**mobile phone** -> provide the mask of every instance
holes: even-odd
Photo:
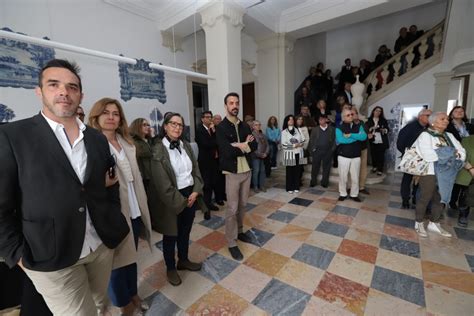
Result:
[[[114,179],[116,175],[115,166],[114,167],[110,167],[108,171],[109,178],[113,179],[113,177]]]

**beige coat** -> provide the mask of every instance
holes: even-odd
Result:
[[[145,191],[142,179],[136,158],[136,149],[134,145],[130,144],[119,135],[116,136],[130,164],[131,169],[134,181],[133,182],[135,192],[140,209],[143,225],[139,237],[148,241],[151,252],[151,243],[150,239],[151,235],[151,223],[147,201],[147,197]],[[137,252],[135,246],[131,224],[130,213],[127,184],[123,172],[118,168],[116,168],[120,186],[120,192],[121,208],[122,212],[125,217],[130,228],[130,232],[127,236],[115,250],[114,256],[113,269],[119,268],[137,262]]]

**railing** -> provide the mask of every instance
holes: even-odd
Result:
[[[371,72],[364,82],[366,89],[366,98],[364,103],[360,110],[362,114],[367,115],[368,107],[372,104],[409,81],[418,75],[441,61],[443,45],[444,27],[444,19],[429,31],[423,34],[422,36]]]

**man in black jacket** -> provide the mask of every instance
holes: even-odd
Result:
[[[419,112],[417,119],[410,122],[404,127],[400,131],[398,135],[397,142],[397,148],[400,153],[404,154],[405,150],[411,147],[421,133],[425,130],[429,123],[429,116],[431,115],[432,111],[428,109],[424,109]],[[402,200],[402,208],[406,209],[410,208],[410,197],[412,197],[413,204],[416,204],[416,186],[413,186],[413,190],[411,190],[412,175],[404,173],[402,179],[400,189]]]
[[[237,239],[248,243],[252,239],[243,232],[243,221],[250,188],[251,174],[251,170],[250,153],[256,149],[257,145],[252,134],[249,126],[238,119],[240,103],[238,93],[231,92],[226,95],[224,99],[226,112],[226,116],[222,122],[217,126],[216,131],[220,163],[220,167],[225,175],[226,184],[227,206],[225,218],[225,233],[228,244],[229,250],[233,258],[237,260],[242,260],[243,256],[237,245]]]
[[[76,66],[64,60],[52,60],[41,70],[36,93],[43,104],[41,113],[31,118],[8,124],[0,128],[0,257],[4,258],[9,267],[20,266],[32,281],[52,312],[59,315],[93,315],[105,306],[107,286],[109,282],[113,257],[113,248],[117,247],[129,232],[128,224],[121,212],[118,185],[109,179],[106,185],[107,172],[113,163],[106,138],[99,131],[86,127],[74,114],[83,96],[81,82]]]
[[[203,195],[204,201],[210,210],[215,211],[220,209],[212,203],[212,194],[215,189],[217,179],[218,167],[218,152],[214,125],[211,120],[213,116],[211,111],[204,111],[201,115],[201,124],[197,127],[195,140],[199,148],[198,161],[199,167],[204,182]]]

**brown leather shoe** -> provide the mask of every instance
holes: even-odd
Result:
[[[174,286],[177,286],[181,284],[182,282],[180,277],[176,270],[167,270],[167,279],[170,284]]]
[[[197,271],[201,270],[202,266],[202,264],[200,263],[195,263],[188,260],[181,260],[183,261],[178,261],[177,266],[177,270],[182,270]]]

